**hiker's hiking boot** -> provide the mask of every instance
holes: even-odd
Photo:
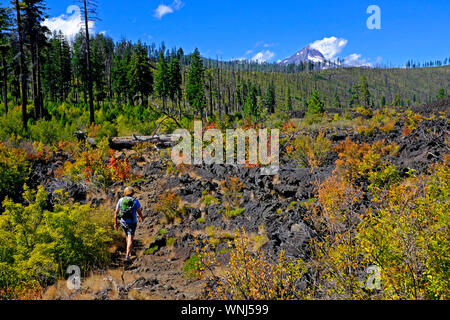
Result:
[[[126,256],[125,261],[125,262],[129,263],[131,260],[130,256]]]

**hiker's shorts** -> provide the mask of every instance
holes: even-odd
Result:
[[[121,226],[127,236],[134,236],[137,227],[137,223],[128,223],[124,221],[121,220],[120,223]]]

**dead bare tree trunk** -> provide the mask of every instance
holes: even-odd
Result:
[[[5,117],[8,113],[8,106],[7,87],[7,65],[6,60],[4,55],[2,55],[3,76],[3,96],[5,112]]]
[[[84,6],[84,17],[86,42],[87,60],[87,65],[88,87],[89,101],[90,121],[91,123],[95,123],[95,114],[94,105],[93,88],[91,68],[91,60],[90,41],[89,28],[88,9],[87,0],[83,0]]]
[[[27,103],[28,99],[27,94],[27,78],[28,76],[27,67],[25,63],[25,57],[23,37],[22,30],[22,19],[20,11],[20,5],[18,0],[15,0],[16,17],[19,42],[20,62],[20,76],[21,90],[22,118],[23,126],[26,130],[28,121],[27,110]]]

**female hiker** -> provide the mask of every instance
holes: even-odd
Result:
[[[134,197],[135,192],[132,187],[127,187],[124,191],[124,197],[119,200],[116,207],[115,214],[115,230],[118,230],[119,222],[126,235],[126,241],[127,245],[125,262],[129,262],[132,250],[133,242],[136,229],[137,225],[137,214],[139,215],[141,223],[144,221],[141,204],[139,203],[138,199]]]

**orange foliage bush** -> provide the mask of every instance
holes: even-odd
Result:
[[[232,300],[283,300],[300,299],[303,294],[296,286],[297,280],[299,280],[307,270],[304,263],[301,259],[293,259],[287,258],[285,252],[281,251],[275,261],[273,261],[261,251],[255,253],[250,250],[249,239],[243,228],[242,231],[236,230],[234,241],[229,243],[230,255],[225,275],[219,277],[215,275],[215,267],[218,267],[218,261],[214,243],[204,246],[202,251],[197,250],[197,256],[200,257],[200,271],[204,272],[206,270],[211,272],[212,278],[216,283],[214,290],[208,290],[207,298],[211,299]]]
[[[395,144],[387,144],[384,140],[375,142],[371,145],[366,143],[360,145],[351,141],[349,137],[343,142],[334,148],[340,158],[336,162],[336,173],[339,174],[348,181],[354,182],[358,182],[367,176],[369,172],[379,168],[383,168],[389,164],[388,157],[394,155],[398,150],[398,146]]]

